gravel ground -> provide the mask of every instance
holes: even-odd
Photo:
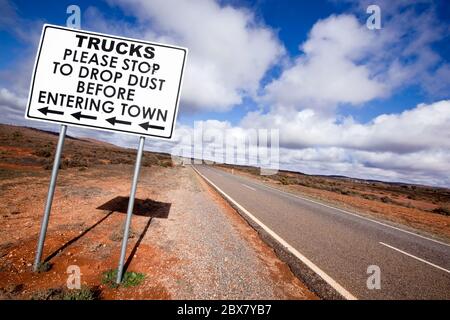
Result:
[[[151,227],[159,229],[158,236],[162,250],[169,250],[181,260],[175,277],[166,278],[166,282],[173,299],[282,299],[293,298],[299,299],[312,298],[313,296],[290,272],[268,247],[258,239],[258,235],[219,197],[201,180],[190,167],[178,167],[167,172],[163,171],[154,174],[151,180],[141,179],[167,195],[167,202],[172,203],[168,220],[159,219],[157,225]],[[149,234],[149,240],[155,237]]]
[[[314,299],[318,298],[301,283],[249,225],[189,167],[167,167],[155,166],[142,168],[137,194],[138,205],[132,220],[132,236],[129,240],[127,255],[129,259],[128,271],[135,271],[145,274],[145,281],[137,287],[110,288],[102,283],[102,273],[117,267],[133,166],[129,165],[106,165],[87,168],[82,171],[75,169],[60,170],[44,251],[44,255],[52,265],[51,271],[37,274],[31,271],[48,183],[50,171],[38,171],[0,180],[0,193],[2,200],[0,211],[0,299],[28,299],[41,290],[65,287],[67,279],[67,266],[78,265],[82,273],[81,284],[100,289],[102,299]]]

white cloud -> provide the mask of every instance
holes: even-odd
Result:
[[[17,6],[10,1],[6,0],[0,0],[0,9],[2,13],[0,16],[0,31],[4,31],[12,33],[16,38],[28,43],[34,43],[36,40],[36,36],[40,35],[40,26],[43,21],[39,20],[32,21],[21,18],[18,11]]]
[[[447,126],[450,121],[450,100],[444,100],[429,105],[421,104],[412,109],[396,114],[382,114],[366,124],[356,122],[350,117],[338,120],[334,117],[309,109],[299,111],[273,110],[265,115],[257,112],[248,114],[242,121],[240,126],[247,129],[262,128],[280,129],[280,144],[283,150],[280,154],[281,167],[316,174],[337,174],[363,178],[449,186],[450,182],[448,175],[450,171],[450,131]]]
[[[26,99],[18,96],[9,90],[5,88],[0,88],[0,108],[2,111],[2,118],[3,122],[9,122],[13,123],[17,121],[17,119],[23,118],[25,111]]]
[[[34,64],[34,57],[39,40],[43,21],[39,19],[37,20],[28,20],[21,17],[16,6],[7,0],[0,0],[0,12],[3,12],[0,16],[0,31],[6,32],[11,34],[24,45],[20,50],[14,50],[14,57],[8,60],[3,62],[8,68],[0,69],[0,88],[5,88],[24,97],[28,94],[29,85],[31,76],[32,69]]]
[[[284,52],[283,47],[272,30],[256,20],[253,13],[245,9],[228,6],[222,6],[211,0],[200,0],[196,1],[184,0],[155,0],[151,1],[139,0],[110,0],[109,3],[120,6],[123,10],[136,17],[139,25],[135,29],[135,33],[144,38],[188,47],[189,53],[184,82],[182,100],[185,108],[201,110],[226,111],[241,103],[244,96],[253,96],[259,87],[261,80],[270,67],[276,63]],[[88,24],[96,29],[105,28],[111,30],[108,26],[114,24],[106,22],[99,14],[91,11],[87,17],[95,17],[95,21],[88,21]],[[125,30],[130,30],[125,24]]]
[[[380,79],[390,87],[391,91],[408,86],[417,85],[434,98],[447,98],[450,87],[447,69],[449,65],[435,50],[434,45],[440,42],[447,41],[450,34],[450,25],[438,18],[438,7],[436,2],[427,0],[403,0],[399,1],[377,0],[376,4],[380,6],[382,18],[382,29],[375,32],[377,47],[367,59],[371,69],[376,70]],[[347,0],[356,3],[355,13],[364,12],[368,5],[373,4],[373,0]]]
[[[448,176],[450,159],[450,153],[442,150],[431,150],[405,154],[400,155],[395,153],[387,152],[365,152],[331,147],[329,148],[310,148],[297,150],[291,149],[285,149],[281,150],[280,159],[282,159],[281,167],[288,169],[313,174],[336,175],[340,175],[357,178],[397,182],[406,182],[420,184],[450,187],[450,177]]]
[[[384,84],[376,80],[376,79],[367,65],[360,63],[360,60],[370,54],[374,47],[375,36],[352,15],[341,15],[339,16],[332,16],[315,24],[310,33],[308,39],[301,47],[303,54],[295,60],[294,64],[283,72],[279,79],[274,80],[267,86],[265,99],[269,102],[280,106],[298,108],[312,107],[318,109],[333,110],[339,103],[347,103],[356,105],[385,95],[387,90]]]
[[[382,30],[369,30],[365,25],[364,17],[359,20],[352,14],[334,15],[319,21],[314,25],[307,39],[300,47],[300,56],[295,59],[290,66],[284,69],[280,77],[267,85],[263,101],[275,106],[300,109],[313,108],[322,112],[334,112],[340,104],[360,105],[373,99],[389,97],[396,90],[409,86],[416,85],[435,98],[446,98],[450,89],[450,65],[432,48],[435,43],[446,39],[450,34],[450,26],[441,23],[436,16],[435,7],[430,3],[417,11],[414,3],[385,1],[379,1],[382,15]],[[360,1],[356,12],[364,12],[370,1]]]
[[[248,114],[242,121],[241,125],[246,128],[280,128],[281,145],[290,148],[326,147],[340,147],[350,149],[382,152],[387,151],[399,154],[439,148],[450,150],[450,132],[448,125],[450,121],[450,100],[445,100],[428,105],[422,104],[413,109],[405,111],[399,114],[382,114],[366,124],[357,123],[351,117],[343,118],[338,121],[334,116],[327,116],[310,109],[298,111],[274,110],[266,114],[256,112]]]

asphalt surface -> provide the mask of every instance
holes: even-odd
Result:
[[[373,220],[275,189],[253,180],[204,165],[194,165],[197,170],[241,206],[292,247],[312,262],[319,271],[323,272],[355,298],[360,299],[450,299],[450,244],[422,236],[379,220]],[[368,289],[367,282],[373,271],[368,266],[378,266],[380,271],[380,289]]]

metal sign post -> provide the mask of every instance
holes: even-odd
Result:
[[[127,211],[127,215],[126,220],[122,242],[121,253],[118,268],[116,283],[120,284],[122,280],[123,271],[129,233],[129,231],[134,205],[136,191],[140,170],[143,151],[144,148],[145,138],[141,136],[139,142],[133,178]]]
[[[63,150],[65,138],[67,130],[67,125],[62,124],[60,127],[60,131],[59,138],[56,150],[54,162],[52,170],[51,178],[48,191],[47,199],[43,218],[41,224],[40,233],[37,248],[36,254],[33,267],[33,271],[37,272],[39,268],[41,261],[45,240],[51,209],[56,183],[58,173],[60,165],[62,152]],[[80,10],[78,6],[71,5],[67,9],[68,14],[72,13],[73,15],[68,18],[66,23],[67,27],[76,29],[80,29],[80,24],[79,20],[80,16]]]
[[[67,129],[67,125],[61,125],[60,132],[53,165],[50,183],[49,186],[46,204],[43,219],[42,219],[40,232],[36,254],[33,269],[36,272],[39,268],[43,250],[49,219],[52,204],[56,183],[58,173],[60,165],[62,152]]]

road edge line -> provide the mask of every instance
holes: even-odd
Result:
[[[332,209],[336,210],[349,215],[365,220],[402,232],[406,233],[413,236],[416,236],[425,240],[431,241],[444,246],[450,247],[450,244],[445,242],[438,239],[430,238],[432,237],[427,236],[395,226],[383,221],[379,221],[373,218],[365,216],[361,214],[336,207],[319,201],[295,194],[266,185],[262,183],[253,181],[249,179],[245,179],[250,181],[253,183],[263,187],[277,191],[283,194],[319,205]]]
[[[445,272],[450,274],[450,270],[444,268],[440,266],[428,261],[424,259],[407,252],[393,246],[385,243],[384,242],[380,242],[378,243],[393,250],[403,254],[412,258],[416,260],[429,265],[435,268]]]
[[[321,278],[337,292],[343,297],[347,300],[357,300],[357,298],[348,291],[326,273],[317,266],[310,260],[293,247],[282,238],[263,223],[222,190],[193,166],[191,166],[196,173],[200,176],[227,200],[235,206],[251,219],[255,223],[263,229],[268,234],[281,245],[290,253],[302,262],[315,273]]]

